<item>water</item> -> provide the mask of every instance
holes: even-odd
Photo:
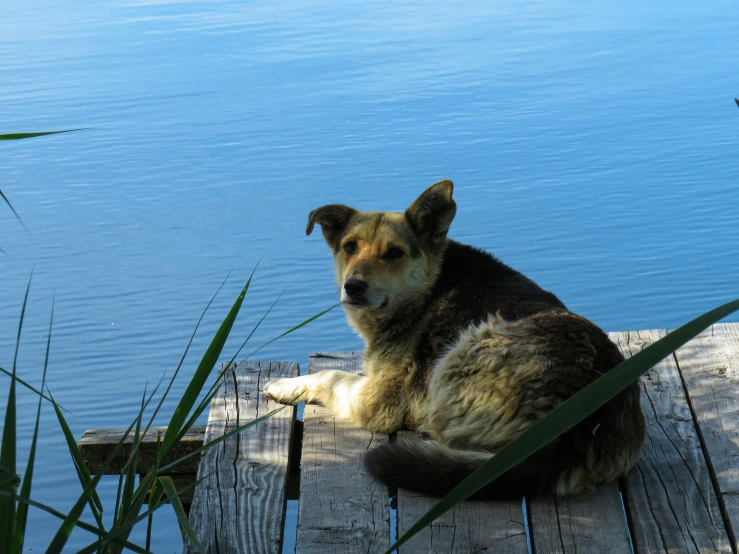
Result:
[[[455,179],[458,213],[451,236],[489,250],[557,294],[571,308],[610,330],[673,327],[739,294],[737,154],[739,115],[732,97],[737,96],[739,3],[714,0],[702,3],[512,2],[323,2],[290,0],[272,5],[237,2],[118,1],[65,3],[28,0],[0,5],[0,133],[84,127],[85,131],[0,145],[2,187],[30,229],[26,235],[7,209],[0,207],[0,265],[0,366],[11,368],[21,300],[32,269],[34,274],[19,360],[20,376],[39,383],[51,301],[57,295],[48,384],[58,401],[74,412],[68,418],[76,438],[87,428],[125,425],[136,411],[143,389],[175,366],[201,310],[228,273],[232,272],[192,350],[199,355],[256,263],[262,260],[227,352],[231,352],[276,297],[285,294],[252,340],[255,347],[336,301],[330,257],[319,235],[303,236],[308,212],[321,204],[339,202],[366,209],[404,209],[424,187],[441,178]],[[80,491],[52,411],[44,409],[33,497],[63,511]],[[263,358],[306,360],[310,351],[361,347],[337,311],[262,351]],[[32,511],[27,549],[44,549],[59,521]],[[181,538],[168,511],[160,517],[154,552],[178,552]],[[19,433],[24,458],[32,430],[35,398],[21,391]],[[83,532],[73,533],[70,552],[92,540]],[[111,498],[117,484],[106,478],[101,493]]]

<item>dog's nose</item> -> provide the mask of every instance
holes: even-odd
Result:
[[[356,278],[350,278],[344,283],[344,288],[348,296],[353,299],[358,297],[365,293],[368,287],[367,282]]]

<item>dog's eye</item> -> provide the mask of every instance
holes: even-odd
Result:
[[[351,255],[352,254],[356,253],[358,249],[358,244],[354,241],[349,241],[345,243],[343,247],[344,251]]]
[[[383,259],[388,260],[394,260],[399,258],[403,256],[403,251],[396,247],[392,247],[385,252],[384,256],[383,254]]]

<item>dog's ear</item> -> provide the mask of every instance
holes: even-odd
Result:
[[[306,235],[310,235],[312,232],[316,223],[320,225],[325,239],[331,248],[335,249],[338,242],[352,217],[358,212],[354,209],[345,205],[334,204],[324,206],[310,212],[306,229]]]
[[[432,185],[421,194],[405,212],[405,217],[418,236],[429,241],[433,244],[437,244],[445,238],[456,212],[456,204],[452,198],[453,182],[449,180],[443,180]]]

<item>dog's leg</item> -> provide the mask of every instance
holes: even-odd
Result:
[[[362,387],[367,379],[365,376],[352,374],[343,371],[331,370],[325,370],[317,373],[298,377],[274,380],[267,383],[264,389],[265,395],[280,403],[287,404],[293,404],[299,402],[318,403],[331,409],[334,414],[341,417],[353,420],[354,404],[355,399],[360,396]]]
[[[379,386],[377,382],[365,376],[334,370],[326,370],[314,374],[291,378],[280,379],[268,382],[264,389],[265,395],[281,403],[292,404],[299,402],[318,403],[330,409],[333,414],[375,432],[391,432],[400,428],[405,412],[404,405],[395,398],[389,399],[383,394],[384,388]]]

